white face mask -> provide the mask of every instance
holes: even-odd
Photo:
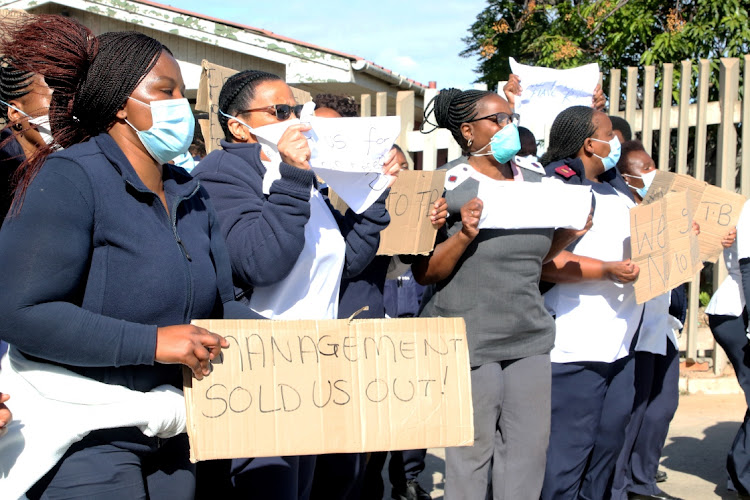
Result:
[[[284,133],[290,126],[299,124],[300,120],[296,118],[292,118],[279,122],[255,128],[252,127],[242,120],[238,118],[218,111],[223,115],[238,122],[249,130],[252,134],[256,136],[263,152],[272,161],[280,161],[280,156],[278,152],[277,145],[280,139]]]
[[[6,106],[14,109],[23,115],[28,118],[28,122],[33,125],[47,145],[53,145],[55,141],[52,135],[50,124],[49,115],[47,114],[36,117],[32,117],[28,114],[17,107],[0,100]]]
[[[635,187],[628,183],[628,186],[634,190],[639,195],[641,199],[644,199],[654,179],[656,174],[656,170],[653,170],[641,176],[635,176],[628,174],[623,174],[623,177],[632,178],[639,178],[643,181],[643,186],[639,188]]]
[[[270,194],[270,187],[273,182],[281,177],[279,170],[279,165],[281,161],[281,157],[278,151],[277,144],[284,133],[290,126],[300,124],[301,120],[297,118],[292,118],[260,127],[254,128],[239,118],[225,113],[219,109],[220,114],[230,120],[235,120],[249,130],[257,138],[262,150],[271,162],[267,166],[267,170],[263,180],[263,190],[264,194]],[[309,121],[312,116],[315,105],[312,101],[305,104],[301,113],[301,118]],[[312,151],[313,156],[316,153]]]
[[[52,135],[51,131],[49,115],[44,115],[38,117],[30,118],[29,123],[33,124],[38,132],[41,136],[44,141],[47,145],[53,145],[55,141]]]

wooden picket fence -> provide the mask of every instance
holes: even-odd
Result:
[[[624,93],[622,89],[622,69],[612,70],[609,75],[609,114],[625,118],[642,141],[647,152],[656,151],[656,144],[671,147],[659,147],[655,159],[660,169],[673,171],[711,182],[706,176],[706,163],[715,165],[714,185],[750,196],[750,126],[740,126],[742,135],[738,134],[738,124],[750,123],[750,99],[740,99],[740,58],[726,58],[719,61],[718,101],[708,101],[712,69],[710,60],[681,61],[679,78],[675,83],[674,64],[663,64],[657,76],[656,66],[647,66],[641,71],[634,67],[627,67]],[[415,96],[411,90],[397,93],[396,112],[402,119],[402,131],[397,143],[405,150],[420,156],[421,169],[432,170],[437,167],[438,157],[449,161],[461,155],[460,148],[447,130],[439,129],[429,134],[421,134],[413,125],[422,121],[422,109],[415,109]],[[720,374],[726,364],[726,357],[719,347],[698,344],[700,273],[691,282],[689,289],[688,317],[683,334],[686,338],[685,358],[694,359],[712,350],[714,372]],[[718,126],[718,137],[715,157],[707,158],[708,126]],[[750,94],[750,54],[743,57],[743,96]],[[713,291],[727,275],[723,257],[713,268]],[[387,107],[387,93],[377,93],[375,97],[375,116],[385,116]],[[372,95],[363,94],[361,100],[363,115],[369,116],[372,105]],[[422,100],[426,104],[438,93],[438,89],[427,89]],[[654,107],[657,94],[667,106]],[[673,98],[676,88],[678,99]],[[748,146],[738,149],[739,144]],[[694,65],[698,68],[695,76]]]

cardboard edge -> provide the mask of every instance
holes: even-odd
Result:
[[[466,391],[462,396],[463,404],[468,406],[469,412],[466,421],[459,426],[464,434],[461,439],[454,442],[450,447],[469,446],[473,445],[474,441],[473,401],[471,379],[469,374],[466,378]],[[463,318],[459,317],[444,318],[421,318],[425,319],[432,319],[451,320],[455,326],[454,331],[460,334],[466,347],[461,354],[456,355],[463,357],[464,365],[469,371],[471,366],[468,348],[468,336],[466,330],[466,324]],[[193,404],[192,390],[193,383],[192,372],[187,368],[183,369],[183,384],[185,391],[185,405]],[[191,445],[190,452],[190,462],[195,463],[201,461],[222,459],[226,457],[206,451],[198,453]],[[211,321],[217,321],[223,322],[264,323],[268,327],[269,320],[251,320],[194,320],[192,324],[211,329]],[[373,319],[354,319],[347,321],[348,330],[356,329],[358,324],[371,323]],[[195,435],[195,427],[193,423],[195,415],[187,412],[187,426],[190,434]],[[412,324],[420,318],[402,318],[386,320],[390,322],[407,322]],[[315,320],[287,320],[286,323],[304,323],[317,322]],[[258,458],[263,457],[278,456],[278,453],[252,455]],[[436,447],[445,447],[446,445],[437,442],[433,445],[428,444],[427,448]],[[330,451],[326,453],[354,453],[348,449],[339,451]],[[411,449],[412,447],[404,448],[388,447],[388,450]],[[348,320],[317,320],[317,321],[334,322],[346,321]],[[366,448],[362,442],[362,447],[359,452],[365,452]],[[318,453],[295,453],[301,455],[320,454]],[[367,452],[374,451],[370,448]]]
[[[191,409],[193,408],[192,379],[192,372],[188,367],[184,366],[183,369],[183,392],[186,411],[186,432],[190,435],[193,428],[193,417]],[[196,454],[195,447],[190,444],[189,447],[189,461],[194,464],[198,462],[200,459]]]

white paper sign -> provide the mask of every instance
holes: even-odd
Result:
[[[387,117],[354,117],[332,118],[310,117],[309,122],[312,128],[308,135],[312,155],[310,161],[311,167],[347,204],[355,213],[361,213],[379,198],[388,185],[390,177],[382,174],[383,161],[400,133],[400,116],[389,116]]]
[[[271,161],[267,168],[263,185],[264,193],[269,194],[271,184],[281,176],[277,166],[281,160],[276,144],[288,127],[300,123],[308,123],[312,129],[303,133],[307,138],[311,153],[310,164],[314,172],[324,180],[355,213],[361,213],[374,203],[388,186],[391,177],[382,174],[383,162],[400,132],[400,116],[376,117],[366,117],[322,118],[311,115],[315,106],[310,102],[305,105],[299,120],[292,119],[251,130],[258,138],[264,151]]]
[[[520,125],[530,129],[539,143],[540,155],[546,148],[550,128],[557,115],[562,111],[575,105],[591,106],[594,91],[599,79],[599,69],[598,64],[594,63],[575,68],[562,70],[525,65],[516,62],[513,58],[509,58],[511,72],[519,76],[521,85],[523,89],[522,94],[515,99],[515,112],[520,115]]]
[[[585,226],[592,205],[590,187],[568,185],[553,179],[543,179],[540,183],[520,182],[479,183],[478,196],[483,202],[483,208],[478,227],[480,229],[564,228],[581,229]]]

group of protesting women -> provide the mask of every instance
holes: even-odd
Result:
[[[246,458],[190,464],[184,422],[165,421],[159,408],[181,404],[182,364],[198,379],[209,376],[211,363],[228,344],[223,337],[190,324],[195,318],[336,319],[348,304],[369,305],[355,290],[379,290],[381,311],[388,261],[375,259],[380,233],[389,223],[384,194],[361,214],[334,210],[310,167],[309,126],[299,120],[301,107],[282,78],[262,71],[244,70],[228,79],[221,90],[217,114],[225,139],[189,173],[177,165],[192,142],[195,126],[179,66],[167,47],[140,32],[115,32],[97,36],[70,18],[40,15],[4,27],[0,98],[9,125],[2,131],[2,166],[13,165],[15,190],[0,236],[0,338],[11,346],[2,361],[0,389],[13,397],[0,411],[0,469],[0,496],[39,498],[372,498],[383,495],[366,477],[380,474],[385,454]],[[672,498],[656,487],[658,460],[677,401],[677,348],[674,330],[685,313],[668,294],[638,306],[632,286],[640,270],[629,260],[629,210],[643,199],[655,164],[636,141],[620,142],[598,91],[593,107],[573,106],[556,117],[542,161],[523,155],[512,100],[487,91],[444,89],[427,110],[435,125],[449,130],[465,154],[446,165],[445,193],[428,214],[439,235],[432,254],[411,258],[413,278],[427,287],[419,315],[465,318],[470,357],[475,436],[474,446],[446,449],[446,499]],[[537,182],[550,177],[564,183],[591,186],[593,209],[584,229],[478,229],[484,203],[477,197],[480,186],[506,182]],[[742,354],[747,319],[740,282],[750,271],[740,229],[738,254],[732,234],[727,237],[735,298],[712,314],[712,325],[740,375],[749,372]],[[391,454],[407,473],[397,485],[391,466],[392,498],[430,498],[415,480],[424,463],[424,449]],[[741,494],[750,487],[745,475],[746,420],[733,452],[732,482]],[[394,149],[383,160],[383,173],[396,177],[406,158]],[[274,152],[260,147],[258,136],[278,136]],[[320,116],[348,116],[344,107],[321,112]],[[538,199],[540,210],[554,210]]]

